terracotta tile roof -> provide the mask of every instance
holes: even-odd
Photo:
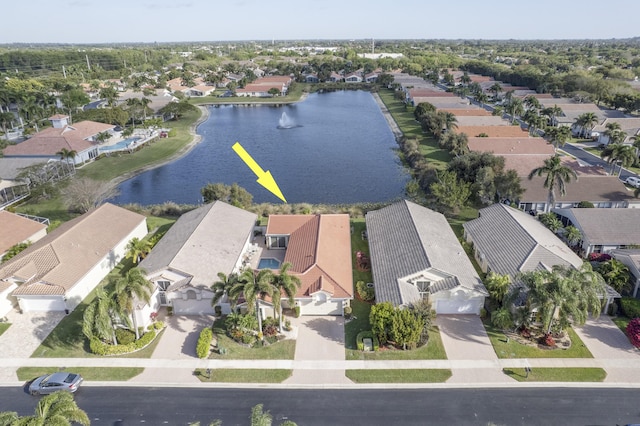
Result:
[[[68,125],[62,128],[56,128],[50,127],[38,133],[31,138],[23,142],[6,147],[3,151],[4,155],[9,156],[56,156],[56,153],[63,149],[74,150],[79,153],[94,146],[94,142],[85,140],[103,131],[114,129],[114,125],[88,121],[84,121],[72,125]]]
[[[18,277],[26,282],[12,293],[17,295],[64,294],[73,287],[138,226],[146,220],[143,216],[108,203],[94,210],[65,223],[12,259],[0,266],[0,280],[6,280],[12,277]]]
[[[503,118],[496,116],[488,115],[490,116],[456,116],[458,126],[496,126],[494,125],[510,126],[511,124],[508,120],[504,120]]]
[[[588,165],[581,162],[571,157],[565,156],[561,158],[561,162],[565,165],[571,168],[576,172],[578,176],[608,176],[607,172],[604,168],[600,166]]]
[[[454,97],[458,96],[451,92],[447,92],[440,90],[435,90],[422,88],[420,89],[409,89],[409,96],[413,98],[414,97]]]
[[[450,112],[457,116],[491,116],[491,113],[486,110],[478,108],[469,109],[447,108],[439,108],[440,111]]]
[[[0,231],[0,253],[4,253],[11,247],[16,244],[32,239],[34,234],[40,232],[47,227],[46,225],[3,210],[0,213],[0,224],[2,224]]]
[[[68,115],[60,114],[56,114],[48,118],[48,120],[56,120],[67,119],[69,118]]]
[[[527,138],[529,137],[528,132],[517,126],[459,126],[458,128],[454,128],[454,133],[464,133],[471,137],[476,137],[480,134],[484,133],[490,137],[514,137]]]
[[[518,175],[524,178],[528,177],[529,173],[536,168],[542,166],[545,160],[551,157],[551,155],[543,155],[501,155],[505,160],[505,170],[515,170]]]
[[[468,146],[471,151],[486,152],[491,152],[497,155],[536,155],[545,154],[550,156],[555,154],[554,147],[542,138],[527,137],[519,138],[495,137],[470,137]]]
[[[321,289],[331,293],[334,298],[348,298],[353,297],[353,288],[349,216],[345,214],[330,214],[326,215],[270,215],[266,235],[289,235],[289,241],[284,260],[292,264],[290,271],[300,278],[302,284],[295,297],[307,297],[311,294]]]

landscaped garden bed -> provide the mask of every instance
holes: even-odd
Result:
[[[534,368],[528,373],[522,368],[512,368],[508,369],[503,369],[503,372],[510,377],[520,382],[602,382],[606,377],[606,370],[599,368]]]

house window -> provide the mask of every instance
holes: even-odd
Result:
[[[164,291],[168,290],[167,289],[170,285],[170,281],[165,280],[161,280],[156,282],[160,290]]]
[[[430,292],[430,287],[431,283],[430,281],[420,280],[415,283],[416,288],[417,288],[420,295],[422,299],[428,299]]]
[[[188,290],[186,293],[187,299],[192,300],[193,300],[197,299],[197,295],[195,291],[191,290]]]

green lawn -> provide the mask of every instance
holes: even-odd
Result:
[[[162,125],[176,130],[176,136],[160,139],[131,154],[124,154],[105,157],[86,165],[77,171],[77,177],[88,177],[95,180],[108,181],[126,176],[144,167],[150,166],[170,159],[187,146],[194,139],[189,130],[201,115],[201,111],[197,110],[184,115],[180,120],[167,122]]]
[[[503,372],[510,377],[520,382],[602,382],[606,377],[606,370],[599,368],[533,368],[527,377],[524,368],[514,368],[510,369],[503,369]]]
[[[242,383],[281,383],[292,375],[292,370],[282,369],[211,369],[210,373],[212,377],[208,377],[206,369],[196,369],[195,376],[202,382]]]
[[[226,349],[226,353],[222,355],[217,353],[212,353],[209,358],[212,359],[265,359],[288,360],[293,360],[294,358],[296,341],[292,340],[284,340],[268,346],[251,348],[241,345],[226,335],[226,328],[222,319],[217,319],[214,324],[214,334],[217,338],[218,343],[218,347],[222,347]]]
[[[0,335],[2,335],[11,325],[11,323],[2,322],[4,323],[0,323]]]
[[[484,325],[498,358],[593,358],[593,356],[575,332],[570,327],[567,331],[570,336],[572,344],[569,349],[546,350],[521,344],[511,339],[508,343],[503,332],[490,325],[487,321]]]
[[[617,316],[612,318],[612,320],[625,335],[626,335],[626,329],[631,319],[625,316]]]
[[[450,369],[392,369],[388,370],[368,369],[354,369],[345,371],[346,377],[356,383],[441,383],[445,382],[451,377],[452,373]]]
[[[65,366],[64,371],[66,371],[80,374],[86,381],[127,381],[143,372],[145,368],[137,367],[81,367]],[[56,367],[20,367],[17,371],[17,376],[20,381],[25,381],[33,379],[42,375],[64,370],[62,368]]]

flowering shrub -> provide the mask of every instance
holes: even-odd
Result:
[[[590,253],[589,256],[589,261],[602,262],[612,259],[610,255],[605,253]]]
[[[150,315],[150,319],[153,321],[155,321],[158,315],[158,312],[152,312]]]
[[[632,344],[636,347],[640,348],[640,318],[636,318],[631,320],[627,326],[626,331],[629,338]]]

